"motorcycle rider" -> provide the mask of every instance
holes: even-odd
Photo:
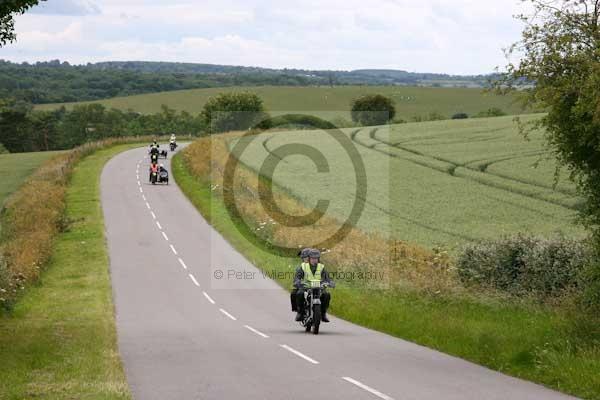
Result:
[[[153,172],[154,173],[158,173],[159,169],[157,163],[153,162],[150,167],[149,181],[151,181]]]
[[[300,271],[297,271],[294,282],[294,286],[298,288],[296,302],[298,311],[295,320],[298,321],[302,321],[305,310],[304,293],[304,287],[309,285],[311,281],[315,281],[326,282],[330,284],[333,283],[325,269],[325,267],[320,261],[320,251],[316,249],[311,249],[309,252],[309,257],[308,262],[302,262]],[[321,320],[324,322],[329,322],[326,313],[330,302],[331,296],[327,291],[323,290],[321,294]]]
[[[163,163],[162,162],[159,166],[159,172],[161,172],[166,171],[166,170]]]
[[[170,137],[170,143],[175,143],[176,141],[176,136],[173,132]]]
[[[298,290],[298,288],[294,286],[291,292],[290,296],[292,312],[296,312],[298,311],[296,302]],[[301,259],[301,264],[309,261],[309,254],[311,250],[310,248],[304,248],[297,254]],[[296,269],[295,276],[302,271],[302,267],[300,264]]]

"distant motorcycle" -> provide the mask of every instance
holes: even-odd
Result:
[[[167,150],[161,150],[160,153],[160,157],[162,157],[166,159],[167,157]]]
[[[164,183],[169,184],[169,175],[167,170],[165,169],[160,169],[155,172],[150,169],[150,183],[154,185],[158,183]]]
[[[151,159],[151,163],[155,164],[158,163],[158,153],[152,153],[150,157]]]
[[[158,179],[158,172],[154,171],[151,171],[150,174],[150,181],[152,185],[155,185],[157,183]]]
[[[158,174],[158,182],[161,183],[166,183],[168,186],[169,182],[169,175],[167,171],[163,169],[164,170],[159,171]]]
[[[170,142],[170,148],[171,152],[174,152],[177,147],[177,143],[175,142]]]
[[[327,289],[327,287],[335,287],[335,283],[319,282],[312,282],[312,285],[306,288],[304,292],[305,314],[302,321],[300,322],[305,329],[306,332],[310,332],[312,327],[313,334],[318,335],[321,321],[321,293]]]

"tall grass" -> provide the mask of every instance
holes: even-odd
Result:
[[[79,161],[93,152],[116,144],[146,141],[150,142],[153,137],[133,137],[131,138],[117,138],[85,144],[72,150],[56,156],[43,163],[26,181],[22,186],[7,199],[1,214],[2,230],[0,238],[0,309],[10,309],[25,287],[39,279],[41,271],[51,257],[53,241],[59,232],[68,228],[69,222],[65,217],[65,195],[72,172]]]

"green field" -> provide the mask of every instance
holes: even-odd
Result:
[[[580,200],[576,197],[574,185],[563,175],[554,189],[555,162],[544,158],[548,156],[542,145],[542,133],[533,134],[527,142],[520,134],[512,117],[428,122],[343,130],[348,143],[356,148],[366,168],[366,205],[357,226],[366,231],[382,232],[395,238],[431,246],[440,245],[452,249],[469,241],[497,238],[502,235],[520,232],[549,235],[557,232],[578,235],[584,232],[573,223]],[[340,144],[322,131],[277,132],[241,139],[249,143],[243,154],[236,154],[245,164],[258,171],[270,154],[283,159],[274,170],[273,180],[312,208],[320,198],[329,201],[328,214],[342,221],[349,217],[356,191],[356,181],[352,162]],[[303,155],[282,156],[277,149],[286,144],[303,144],[316,147],[326,158],[330,172],[319,173],[313,162]],[[529,121],[540,116],[531,115],[522,118]],[[537,169],[532,165],[541,159]],[[239,142],[230,142],[230,149]]]
[[[499,107],[509,114],[516,114],[522,111],[512,98],[483,93],[481,89],[384,86],[341,86],[332,88],[328,87],[244,87],[199,89],[168,92],[115,98],[99,101],[106,106],[125,110],[130,109],[143,113],[159,112],[162,103],[176,110],[184,110],[194,114],[199,113],[208,98],[222,92],[240,91],[247,90],[255,93],[263,99],[268,110],[276,114],[280,112],[306,112],[327,117],[342,117],[348,119],[351,100],[361,95],[369,93],[381,93],[395,99],[398,117],[409,120],[415,116],[427,117],[431,112],[436,112],[448,118],[458,112],[465,112],[472,115],[492,107]],[[39,105],[37,109],[54,109],[62,104]],[[66,103],[67,108],[84,103]]]
[[[8,196],[16,190],[32,172],[36,170],[42,163],[54,155],[61,153],[59,152],[36,152],[32,153],[0,154],[0,171],[4,172],[5,179],[0,187],[0,208]]]

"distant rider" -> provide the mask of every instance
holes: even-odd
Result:
[[[151,182],[152,174],[154,173],[158,173],[159,169],[158,164],[153,162],[150,167],[150,172],[149,179]]]
[[[173,132],[170,137],[170,143],[175,143],[176,141],[176,136]]]
[[[292,312],[297,312],[298,310],[296,302],[298,289],[295,285],[291,292],[290,296]],[[309,262],[309,254],[311,250],[310,248],[304,248],[297,254],[301,259],[301,264]],[[295,275],[302,271],[302,266],[300,265],[296,268]]]
[[[320,251],[316,249],[311,249],[309,253],[309,258],[308,262],[303,262],[299,271],[297,271],[294,282],[294,286],[298,288],[296,302],[298,311],[295,320],[298,321],[302,321],[305,310],[304,293],[304,288],[310,285],[310,282],[315,281],[326,282],[330,284],[333,283],[325,269],[325,267],[320,261]],[[326,314],[330,303],[331,295],[327,291],[323,290],[321,294],[321,320],[324,322],[330,322]]]

